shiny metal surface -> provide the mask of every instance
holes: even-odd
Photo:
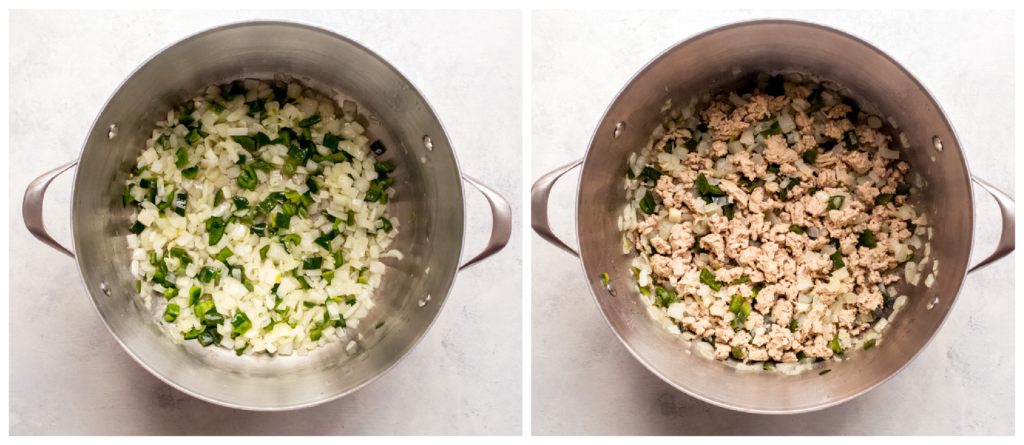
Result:
[[[492,217],[492,226],[491,233],[486,246],[481,252],[461,266],[457,270],[462,271],[497,253],[506,246],[510,238],[512,214],[510,204],[495,191],[468,176],[463,175],[463,179],[480,191],[488,202]],[[429,149],[428,144],[423,144]]]
[[[559,178],[574,168],[582,164],[583,160],[577,160],[545,175],[536,181],[531,189],[531,225],[534,231],[545,240],[572,255],[578,258],[580,254],[557,237],[551,229],[548,217],[548,203],[552,188]]]
[[[51,247],[68,256],[74,258],[75,256],[72,252],[57,241],[48,233],[43,220],[43,203],[46,191],[50,184],[56,177],[77,165],[78,161],[73,161],[54,169],[42,175],[31,182],[25,191],[22,210],[24,223],[27,229],[38,239]]]
[[[988,192],[996,201],[1000,209],[1001,223],[1001,229],[999,241],[993,253],[969,269],[967,273],[972,273],[1012,253],[1015,247],[1015,205],[1013,199],[986,181],[976,177],[972,177],[972,180]],[[937,147],[941,152],[941,143],[937,143]]]
[[[901,370],[924,348],[943,323],[958,294],[967,271],[973,235],[974,202],[970,174],[957,136],[938,104],[915,77],[882,51],[855,37],[825,26],[793,21],[767,20],[732,24],[697,35],[670,48],[645,66],[619,93],[596,128],[584,160],[578,188],[576,221],[582,267],[602,314],[620,340],[640,362],[666,382],[700,400],[731,409],[753,413],[776,414],[813,411],[844,402],[875,388]],[[922,174],[927,191],[914,199],[919,211],[927,214],[934,231],[932,255],[941,265],[934,287],[896,287],[910,299],[886,332],[884,343],[870,352],[856,351],[841,363],[823,363],[835,371],[819,377],[817,370],[793,376],[762,372],[743,372],[692,353],[690,345],[652,322],[638,296],[628,265],[631,256],[622,254],[615,217],[627,203],[621,189],[627,156],[642,147],[663,116],[658,111],[668,98],[677,104],[721,88],[733,88],[747,83],[759,73],[810,72],[844,86],[863,109],[896,119],[913,147],[902,151],[915,172]],[[1004,227],[1012,235],[1012,201],[1004,195],[998,198],[1010,203],[1008,219],[1004,208]],[[613,294],[601,286],[601,273],[609,273]],[[943,151],[931,150],[935,136],[943,142]],[[534,208],[539,204],[538,195],[533,194]]]
[[[75,178],[72,200],[72,231],[79,269],[98,313],[116,339],[137,362],[165,382],[198,398],[225,406],[256,410],[298,409],[335,399],[366,385],[395,365],[422,337],[442,307],[458,269],[464,231],[464,196],[458,164],[444,129],[425,99],[401,73],[376,54],[355,42],[325,29],[296,23],[257,21],[228,25],[201,32],[168,47],[140,66],[114,93],[97,118],[83,148]],[[206,86],[244,78],[269,78],[282,71],[321,91],[336,93],[359,103],[361,113],[385,124],[366,126],[370,138],[379,138],[389,149],[382,157],[397,164],[391,213],[401,221],[401,234],[392,245],[406,256],[400,261],[385,259],[389,273],[374,297],[377,305],[350,335],[359,344],[354,354],[346,354],[344,344],[332,344],[305,357],[236,357],[232,352],[188,342],[176,346],[165,337],[154,315],[164,310],[159,303],[147,310],[134,290],[135,280],[125,266],[131,261],[125,241],[130,211],[120,205],[120,190],[156,120]],[[509,211],[495,213],[493,234],[509,233]],[[493,239],[478,260],[497,252],[509,237]],[[493,209],[501,198],[488,189],[485,193]],[[117,138],[109,137],[110,124],[119,127]],[[418,142],[429,134],[433,150]],[[426,295],[431,295],[429,304],[419,305]]]

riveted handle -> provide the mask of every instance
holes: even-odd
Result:
[[[996,201],[1000,209],[1001,215],[1001,223],[1002,227],[999,241],[994,252],[968,270],[968,274],[976,271],[1008,255],[1014,251],[1015,245],[1015,205],[1013,199],[987,182],[979,178],[972,176],[972,180],[988,192]]]
[[[25,225],[32,234],[38,239],[53,248],[75,259],[73,253],[54,239],[47,231],[43,219],[43,203],[47,188],[56,177],[77,165],[78,161],[74,161],[47,172],[30,183],[25,192],[22,211]]]
[[[511,208],[507,200],[490,188],[463,174],[462,178],[482,193],[487,200],[491,208],[492,218],[492,225],[491,234],[488,243],[483,251],[461,266],[459,270],[461,271],[497,253],[507,245],[511,235]]]
[[[572,169],[582,164],[582,158],[547,174],[537,180],[531,189],[531,225],[535,232],[545,240],[578,258],[579,253],[567,245],[553,233],[548,220],[548,202],[552,188],[559,178]]]

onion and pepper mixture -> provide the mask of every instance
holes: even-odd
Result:
[[[251,79],[208,88],[181,107],[168,111],[166,120],[158,122],[123,192],[123,206],[134,208],[127,242],[132,254],[131,270],[148,309],[154,296],[167,303],[161,317],[174,341],[195,340],[204,346],[218,345],[242,355],[262,352],[301,356],[320,345],[347,340],[345,327],[354,327],[374,304],[371,298],[385,271],[382,257],[403,258],[400,252],[387,249],[398,232],[398,221],[388,214],[388,203],[394,192],[389,174],[397,168],[391,161],[376,161],[387,150],[380,141],[371,142],[358,121],[357,103],[345,100],[339,110],[334,99],[304,87],[289,76],[279,74],[271,81]],[[356,347],[353,339],[346,345],[350,351]]]
[[[916,286],[930,258],[930,229],[906,199],[922,187],[920,176],[910,180],[910,167],[891,146],[895,123],[862,111],[831,82],[816,82],[807,76],[795,73],[775,76],[761,75],[747,88],[710,95],[674,109],[669,101],[661,111],[667,115],[644,147],[630,157],[625,187],[629,204],[619,219],[625,253],[636,252],[632,270],[651,315],[669,330],[695,342],[700,353],[719,360],[734,359],[748,365],[790,373],[807,369],[815,360],[839,359],[852,348],[870,349],[881,344],[881,333],[908,297],[896,295],[894,284],[903,279]],[[925,285],[931,287],[939,264],[933,260]],[[899,135],[904,149],[909,148],[904,135]]]

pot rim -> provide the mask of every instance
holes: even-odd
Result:
[[[463,212],[463,227],[458,258],[444,296],[436,313],[427,326],[403,354],[388,366],[364,382],[348,390],[320,400],[280,407],[255,407],[214,399],[173,382],[157,370],[143,362],[114,332],[96,303],[96,299],[85,280],[80,256],[74,256],[79,273],[78,278],[89,295],[92,306],[110,334],[132,359],[151,374],[170,386],[195,398],[224,407],[257,412],[271,412],[295,410],[312,407],[336,400],[361,389],[375,381],[393,369],[411,353],[435,324],[451,294],[465,253],[465,247],[467,208],[461,168],[450,137],[440,117],[427,99],[411,80],[390,61],[360,42],[331,29],[303,21],[272,19],[251,19],[225,23],[192,33],[163,47],[144,60],[121,81],[109,96],[97,113],[83,144],[78,157],[79,162],[85,152],[92,134],[98,127],[100,118],[109,104],[127,82],[142,68],[171,48],[190,40],[212,33],[240,27],[268,25],[283,25],[320,33],[348,42],[388,66],[405,82],[437,120],[444,138],[452,148],[452,155],[458,177],[458,190]],[[70,227],[75,253],[79,250],[73,219]],[[79,169],[75,168],[72,184],[72,198],[74,194],[74,187],[78,179]],[[75,200],[71,199],[71,216],[75,214]]]
[[[581,239],[579,209],[582,203],[581,191],[583,174],[602,123],[606,120],[612,107],[639,76],[668,53],[680,46],[703,37],[747,26],[769,24],[793,24],[826,31],[846,37],[872,50],[893,64],[914,82],[936,106],[937,110],[950,128],[958,149],[957,153],[965,167],[967,180],[964,185],[968,191],[969,204],[972,211],[968,214],[972,228],[975,219],[976,207],[969,165],[956,131],[948,116],[934,96],[912,72],[887,53],[869,42],[850,33],[831,26],[807,20],[768,18],[735,21],[698,32],[678,41],[660,52],[641,67],[619,90],[606,108],[596,126],[582,160],[581,173],[577,180],[576,219],[575,223],[577,239]],[[832,399],[817,405],[796,409],[759,409],[735,406],[695,392],[669,379],[644,360],[612,324],[599,300],[593,283],[588,283],[591,294],[602,316],[615,335],[637,361],[663,381],[686,394],[706,403],[736,411],[757,414],[777,415],[806,413],[820,410],[838,405],[858,397],[880,386],[901,372],[924,351],[944,325],[955,305],[966,281],[967,271],[973,256],[974,231],[972,229],[968,242],[968,259],[963,271],[963,276],[944,317],[922,346],[898,369],[871,385],[843,398]],[[588,277],[586,259],[581,242],[579,256],[584,278]]]

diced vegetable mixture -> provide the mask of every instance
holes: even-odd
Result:
[[[160,316],[174,339],[224,347],[241,354],[266,353],[303,355],[325,343],[349,341],[345,327],[355,327],[374,305],[371,297],[386,270],[383,257],[402,258],[402,253],[388,249],[398,232],[399,222],[389,215],[388,202],[394,196],[392,172],[397,168],[390,160],[377,161],[386,149],[380,141],[371,141],[358,121],[357,103],[345,100],[339,110],[334,99],[304,87],[289,76],[278,74],[271,80],[248,79],[221,86],[211,86],[184,105],[167,113],[166,119],[157,123],[122,194],[123,205],[134,209],[126,242],[133,252],[131,272],[137,279],[137,288],[149,308],[154,297],[167,302]]]

